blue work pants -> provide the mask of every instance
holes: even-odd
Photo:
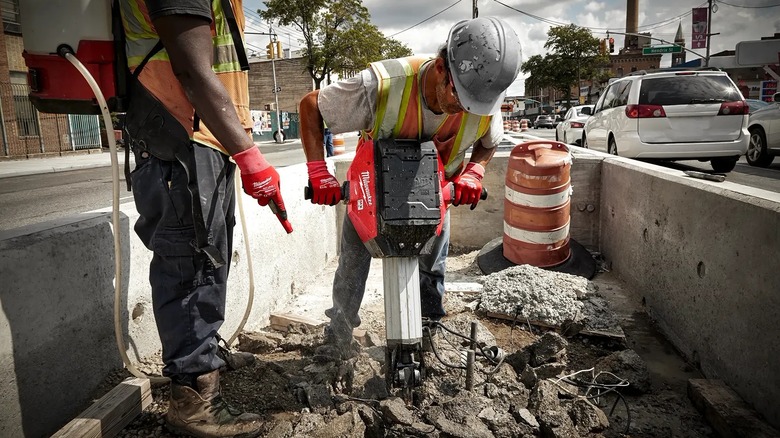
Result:
[[[224,321],[227,283],[233,239],[235,195],[234,185],[235,167],[225,155],[211,148],[194,145],[193,151],[203,214],[210,243],[217,248],[227,263],[216,270],[206,255],[196,250],[191,195],[187,188],[188,179],[184,167],[178,162],[161,160],[142,151],[134,150],[136,167],[131,174],[132,188],[139,217],[135,225],[135,231],[145,246],[153,252],[149,276],[154,314],[162,346],[163,376],[187,378],[209,372],[224,366],[224,361],[218,357],[216,335]]]

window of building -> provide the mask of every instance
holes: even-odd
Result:
[[[29,136],[38,136],[40,133],[39,123],[37,110],[33,106],[29,98],[29,88],[26,81],[26,75],[24,72],[10,71],[10,85],[12,90],[18,133],[20,137]]]
[[[619,77],[623,77],[624,75],[624,71],[622,67],[619,67],[617,70],[617,76]]]
[[[17,34],[21,34],[21,28],[19,8],[19,0],[0,0],[0,8],[2,8],[3,31],[7,33]]]
[[[636,66],[632,66],[631,71],[632,72],[633,72],[637,71],[637,67]]]

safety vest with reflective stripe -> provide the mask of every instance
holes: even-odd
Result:
[[[448,179],[460,173],[466,152],[471,145],[488,132],[492,116],[480,116],[465,112],[447,116],[430,138],[424,138],[422,130],[423,123],[422,112],[423,105],[420,91],[420,69],[429,59],[418,57],[408,57],[371,63],[370,66],[378,79],[377,102],[374,127],[371,132],[364,133],[362,140],[373,138],[380,139],[384,138],[433,140],[445,168],[445,174]]]
[[[143,84],[187,130],[192,140],[211,147],[226,153],[224,149],[202,121],[195,132],[195,112],[183,89],[173,73],[166,50],[162,49],[152,57],[142,70],[139,79]],[[236,109],[239,119],[247,132],[251,132],[252,122],[249,110],[248,81],[248,73],[242,70],[228,23],[219,0],[211,0],[212,20],[211,26],[213,53],[213,69],[225,87]],[[126,39],[126,49],[129,67],[132,72],[147,55],[157,43],[159,38],[153,26],[144,0],[120,0],[121,15]],[[233,11],[242,34],[244,22],[242,0],[231,0]]]

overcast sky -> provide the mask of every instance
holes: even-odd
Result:
[[[626,0],[478,0],[479,16],[495,16],[505,19],[516,31],[522,44],[524,59],[537,54],[545,55],[544,44],[551,24],[525,15],[517,10],[554,22],[569,23],[591,28],[594,36],[604,38],[608,29],[625,33]],[[372,21],[386,35],[405,43],[417,55],[433,55],[441,44],[445,42],[449,29],[458,21],[472,17],[472,0],[363,0],[371,15]],[[712,14],[712,32],[721,32],[712,38],[711,53],[733,49],[739,41],[754,40],[780,32],[780,0],[714,0],[718,10]],[[692,22],[690,9],[706,5],[706,0],[639,0],[639,32],[651,32],[652,37],[672,41],[680,22],[688,47],[690,47]],[[296,45],[296,32],[279,30],[281,40]],[[524,90],[521,76],[507,92],[511,95],[522,95]],[[245,0],[245,7],[253,11],[264,8],[259,0]],[[623,36],[614,35],[616,49],[623,46]],[[670,64],[672,55],[664,55],[661,66]],[[268,36],[262,38],[256,45],[265,47]],[[264,24],[254,22],[253,27],[264,28]],[[687,61],[695,58],[694,54],[688,52]],[[248,20],[252,23],[252,13],[247,13]],[[703,57],[706,50],[697,50]]]

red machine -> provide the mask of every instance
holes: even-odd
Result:
[[[93,91],[76,68],[64,57],[65,53],[73,53],[92,75],[105,97],[110,111],[123,111],[121,98],[124,94],[126,66],[118,63],[124,64],[124,42],[122,38],[114,38],[114,29],[122,29],[116,2],[104,0],[78,0],[71,2],[52,2],[44,0],[20,0],[21,23],[23,28],[36,30],[23,33],[24,45],[23,57],[28,68],[28,80],[31,102],[39,111],[49,113],[90,114],[101,114]]]

